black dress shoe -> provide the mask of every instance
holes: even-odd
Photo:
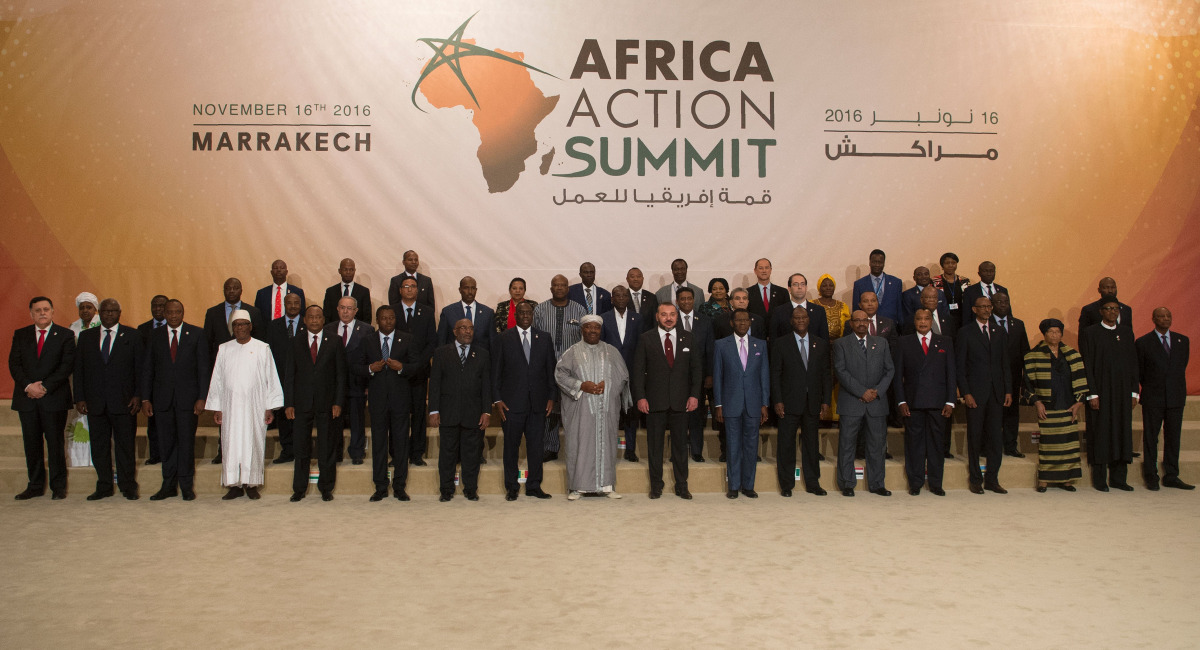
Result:
[[[66,498],[66,490],[59,490],[57,491],[52,491],[52,495],[51,500],[62,500]]]
[[[530,490],[529,491],[527,487],[526,492],[526,497],[534,497],[540,499],[549,499],[553,496],[549,494],[540,489]]]
[[[1169,479],[1164,479],[1161,484],[1166,487],[1185,490],[1194,490],[1195,486],[1187,483],[1177,478],[1173,478]]]
[[[978,484],[971,484],[969,488],[971,493],[976,494],[984,494],[984,490],[982,485]]]
[[[333,493],[330,491],[322,492],[321,497],[323,501],[328,502],[334,499]]]
[[[144,465],[156,465],[161,463],[161,459],[157,458],[149,458],[145,461]]]
[[[919,496],[920,494],[920,490],[919,488],[915,488],[913,489],[909,489],[908,492],[911,496]]]
[[[823,454],[819,453],[818,454],[817,459],[820,463],[821,462],[826,460],[826,458]]]
[[[478,501],[479,499],[477,492],[473,491],[464,491],[465,498],[470,501]]]
[[[1048,490],[1047,486],[1043,485],[1039,485],[1035,487],[1035,491],[1039,493],[1044,493]]]
[[[361,465],[364,463],[364,459],[360,458],[355,458],[357,459],[352,459],[352,464],[355,465]]]
[[[128,490],[122,492],[122,496],[131,501],[139,500],[139,494],[137,490]]]
[[[14,500],[26,500],[37,497],[40,497],[44,495],[44,490],[37,490],[27,489],[22,492],[14,496]]]
[[[702,455],[698,454],[692,454],[690,459],[694,462],[701,463],[705,462],[705,460]]]
[[[272,461],[273,464],[278,464],[293,463],[295,460],[294,456],[281,455],[281,456],[277,458]]]
[[[649,494],[649,499],[660,499],[662,494],[660,490],[651,490]]]
[[[449,502],[453,498],[453,494],[449,493],[442,493],[439,498],[439,502]]]
[[[222,462],[222,455],[223,454],[219,453],[209,462],[212,464],[221,464]]]
[[[893,493],[885,488],[877,488],[879,489],[870,490],[871,493],[881,496],[891,496]]]
[[[725,496],[729,499],[737,499],[739,495],[738,491],[734,490],[728,490]]]
[[[510,489],[506,491],[506,495],[505,497],[506,501],[516,501],[518,496],[518,489]]]
[[[687,500],[691,500],[693,497],[689,490],[685,488],[677,492],[677,495],[682,499]]]
[[[760,455],[756,455],[756,462],[762,462],[762,456]]]
[[[783,489],[780,493],[782,497],[792,497],[792,490],[790,489]]]
[[[1059,483],[1057,486],[1059,489],[1070,492],[1074,492],[1077,491],[1074,485],[1067,483]]]
[[[149,497],[149,500],[154,501],[158,501],[177,496],[176,490],[168,490],[164,488]]]
[[[181,492],[182,496],[182,500],[187,501],[192,501],[196,499],[196,495],[193,489],[182,489]]]
[[[624,459],[629,462],[635,463],[639,462],[639,457],[634,453],[626,452],[624,455]]]
[[[422,458],[419,457],[411,460],[411,464],[417,466],[425,466],[427,465],[426,461]]]
[[[744,489],[740,492],[748,498],[754,499],[759,497],[758,493],[752,489]]]
[[[845,488],[841,490],[842,495],[847,497],[851,497],[855,496],[855,492],[854,488]]]
[[[1095,490],[1103,492],[1110,492],[1108,484],[1103,484],[1099,485],[1095,484],[1093,486]]]
[[[950,452],[945,452],[944,455],[944,459],[953,459],[954,455]]]
[[[1110,483],[1110,487],[1124,491],[1132,491],[1135,489],[1127,483]]]
[[[89,501],[94,501],[114,496],[114,492],[110,491],[101,491],[97,490],[85,498]]]
[[[487,460],[486,457],[482,456],[480,458],[480,464],[487,464]]]
[[[410,497],[407,493],[405,489],[402,488],[398,490],[394,490],[394,496],[398,501],[405,502],[411,501]]]
[[[222,500],[231,500],[242,497],[246,492],[240,487],[234,486],[236,487],[230,487],[227,492],[222,498]]]
[[[247,497],[252,500],[257,500],[261,498],[261,495],[257,487],[253,486],[246,486],[245,491]]]
[[[1008,491],[1004,488],[997,482],[995,483],[985,484],[985,489],[999,494],[1007,494]]]
[[[892,454],[889,452],[885,452],[885,460],[892,460],[893,458]]]
[[[937,496],[943,497],[947,495],[944,489],[940,487],[932,487],[928,489],[932,493]]]
[[[724,463],[727,462],[727,456],[724,452],[719,455],[718,462]]]
[[[387,495],[387,489],[385,488],[383,489],[378,489],[373,493],[369,499],[370,502],[378,502],[383,500]]]
[[[1155,481],[1146,481],[1146,488],[1150,491],[1160,491],[1160,486],[1159,482]]]
[[[299,502],[306,497],[306,493],[294,492],[290,498],[290,502]]]
[[[1005,451],[1004,454],[1011,457],[1018,458],[1024,458],[1026,455],[1018,450],[1013,450],[1009,451]]]
[[[816,496],[827,496],[827,491],[823,488],[819,486],[816,486],[810,489],[807,489],[807,492]]]
[[[558,452],[546,452],[543,458],[543,462],[550,462],[558,459]]]

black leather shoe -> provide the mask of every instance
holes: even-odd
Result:
[[[196,495],[194,490],[188,489],[182,489],[181,492],[182,496],[182,500],[187,501],[192,501],[196,499]]]
[[[478,501],[479,499],[477,492],[471,491],[464,491],[465,498],[470,501]]]
[[[649,494],[649,499],[657,499],[661,498],[661,490],[651,490]]]
[[[1093,486],[1095,490],[1103,492],[1110,492],[1108,484],[1098,485],[1094,484]]]
[[[762,456],[760,455],[756,455],[756,462],[762,462]]]
[[[790,489],[785,489],[780,492],[781,496],[786,498],[788,497],[792,497],[792,490]]]
[[[1009,451],[1004,451],[1004,455],[1016,458],[1024,458],[1026,454],[1024,454],[1018,450],[1013,450]]]
[[[387,496],[387,492],[386,487],[385,489],[377,490],[373,493],[369,499],[370,502],[378,502],[383,500]]]
[[[937,496],[943,497],[947,495],[944,489],[940,487],[932,487],[928,489],[932,493]]]
[[[290,502],[299,502],[306,497],[305,493],[294,492],[290,498]]]
[[[558,459],[558,452],[546,452],[543,458],[543,462],[550,462]]]
[[[94,501],[114,496],[114,492],[110,491],[103,492],[101,491],[96,491],[86,497],[86,500],[90,501]]]
[[[705,460],[702,455],[698,454],[692,454],[690,459],[694,462],[701,463],[705,462]]]
[[[322,492],[321,497],[323,501],[328,502],[334,500],[333,493],[330,491]]]
[[[893,458],[892,454],[889,452],[885,452],[885,460],[892,460]]]
[[[123,491],[122,495],[128,500],[134,501],[139,500],[139,494],[136,489],[132,490]]]
[[[1004,488],[998,483],[985,484],[985,489],[999,494],[1007,494],[1008,491]]]
[[[624,454],[624,459],[629,462],[635,463],[639,462],[639,457],[634,453],[628,453],[628,452]]]
[[[364,459],[360,458],[354,458],[356,459],[352,459],[352,464],[355,465],[361,465],[364,463]]]
[[[893,493],[885,488],[877,488],[879,489],[870,490],[871,493],[881,496],[891,496]]]
[[[148,458],[144,464],[148,466],[151,465],[156,465],[161,463],[161,459],[157,458]]]
[[[222,500],[231,500],[242,497],[246,492],[240,487],[230,487],[227,492],[222,498]]]
[[[727,455],[723,453],[719,455],[718,462],[725,463],[727,462]]]
[[[725,496],[729,499],[737,499],[739,495],[738,491],[734,490],[728,490]]]
[[[257,500],[261,498],[261,495],[257,487],[251,486],[247,486],[245,489],[246,496],[252,500]]]
[[[394,490],[394,496],[398,501],[405,502],[411,501],[410,497],[407,493],[405,489],[400,489],[398,490]]]
[[[758,498],[758,494],[755,490],[751,489],[744,489],[740,492],[748,498],[754,499]]]
[[[222,462],[222,455],[223,454],[219,453],[209,462],[212,464],[221,464]]]
[[[920,494],[920,490],[919,488],[915,488],[913,489],[909,489],[908,492],[911,496],[919,496]]]
[[[409,463],[415,466],[425,466],[427,465],[426,461],[422,458],[418,457],[419,458],[412,459]]]
[[[553,496],[545,492],[539,488],[535,490],[530,490],[526,489],[526,497],[534,497],[540,499],[549,499]]]
[[[825,496],[828,494],[826,490],[819,486],[817,486],[807,490],[807,492],[816,496]]]
[[[984,490],[982,485],[976,484],[971,484],[969,488],[971,493],[976,494],[984,494]]]
[[[22,492],[14,496],[14,500],[26,500],[37,497],[40,497],[44,495],[44,490],[39,491],[37,490],[27,489]]]
[[[945,452],[944,455],[944,459],[953,459],[954,455],[950,452]]]
[[[58,491],[52,491],[52,495],[51,500],[62,500],[66,498],[66,490],[60,490]]]
[[[689,490],[685,488],[677,492],[677,495],[682,499],[687,500],[691,500],[693,497]]]
[[[1077,491],[1075,486],[1069,483],[1060,483],[1057,487],[1062,490],[1070,492],[1074,492]]]
[[[487,460],[486,457],[482,456],[480,458],[480,465],[487,464]]]
[[[1151,491],[1160,491],[1160,483],[1157,481],[1149,481],[1149,479],[1146,483],[1146,488]]]
[[[817,459],[820,463],[821,462],[826,460],[826,458],[823,454],[819,453],[818,454]]]
[[[1039,485],[1035,487],[1035,491],[1039,493],[1044,493],[1048,490],[1047,486],[1043,485]]]
[[[1132,491],[1135,489],[1127,483],[1110,483],[1110,487],[1124,491]]]
[[[505,497],[506,501],[516,501],[518,496],[518,489],[510,489],[506,491],[506,495]]]
[[[160,489],[160,490],[148,498],[153,501],[157,501],[178,496],[175,490]]]
[[[439,498],[439,502],[448,502],[452,500],[454,494],[446,493],[442,493]]]
[[[1166,487],[1185,490],[1194,490],[1195,486],[1187,483],[1177,478],[1170,479],[1166,479],[1162,481],[1162,485]]]
[[[279,464],[294,463],[295,459],[294,456],[281,455],[281,456],[273,460],[271,464]]]

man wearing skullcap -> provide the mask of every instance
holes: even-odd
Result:
[[[1111,487],[1126,491],[1134,490],[1127,482],[1127,471],[1133,455],[1132,413],[1139,400],[1138,362],[1134,335],[1130,326],[1118,323],[1120,304],[1114,295],[1105,295],[1099,302],[1100,322],[1082,331],[1080,338],[1080,347],[1087,379],[1088,401],[1086,434],[1088,463],[1091,467],[1093,488],[1106,492]]]

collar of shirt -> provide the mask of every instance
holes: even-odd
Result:
[[[797,302],[793,300],[791,302],[792,308],[794,309],[798,307],[805,307],[807,310],[807,301],[806,299],[800,302]]]
[[[323,336],[321,332],[314,333],[306,329],[307,337],[310,348],[315,339],[317,345],[319,350]]]
[[[341,284],[343,288],[344,289],[348,289],[352,292],[353,289],[355,285],[355,284],[354,280],[350,282],[342,282]]]
[[[742,341],[745,341],[748,345],[749,332],[744,336],[739,336],[734,333],[735,344],[739,346],[742,345]]]
[[[241,308],[242,303],[243,302],[239,301],[234,303],[224,302],[227,314],[233,311]]]
[[[111,336],[110,345],[114,343],[120,326],[119,323],[114,325],[111,329],[112,334]],[[100,346],[103,347],[104,333],[110,329],[106,328],[105,329],[102,325],[98,328],[100,329]]]
[[[410,308],[415,308],[417,304],[415,300],[411,303],[407,303],[402,300],[401,302],[402,310],[406,310]]]
[[[1117,325],[1110,326],[1106,323],[1102,321],[1101,320],[1101,325],[1105,328],[1109,330],[1115,330],[1117,326]]]
[[[277,290],[282,289],[285,294],[287,293],[287,284],[286,282],[282,284],[273,284],[274,289]],[[276,293],[273,289],[272,294]]]
[[[523,329],[518,326],[514,328],[517,330],[519,338],[524,337],[531,334],[531,328],[527,328]]]
[[[977,323],[982,332],[990,335],[990,330],[989,323],[985,322],[981,322],[977,320]]]
[[[387,340],[395,336],[396,332],[394,329],[391,333],[384,334],[381,330],[379,334],[381,345]]]
[[[931,340],[932,331],[923,334],[917,333],[920,340],[926,342],[924,343],[929,343]]]
[[[165,325],[166,323],[165,319],[161,320],[156,320],[152,319],[152,328],[157,328]]]
[[[460,342],[455,341],[455,352],[460,355],[464,353],[463,350],[463,344],[459,343]],[[469,355],[471,346],[471,344],[466,344],[465,354]]]
[[[658,332],[660,339],[660,343],[664,342],[672,334],[672,330],[664,330],[661,326],[658,328]]]
[[[614,306],[613,310],[614,320],[621,321],[625,320],[629,312],[628,306],[624,311],[617,310]]]
[[[460,303],[463,307],[465,315],[465,311],[469,306],[473,311],[472,315],[474,316],[476,311],[478,311],[476,302],[469,303],[461,302]]]
[[[865,341],[868,339],[869,335],[864,335],[860,337],[856,333],[855,335],[858,341]]]
[[[1160,342],[1165,335],[1170,341],[1170,330],[1163,332],[1158,331],[1157,328],[1154,331],[1155,335],[1159,338]]]
[[[802,336],[794,332],[792,332],[798,345],[803,346],[807,346],[808,334]]]

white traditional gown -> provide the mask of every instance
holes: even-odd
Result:
[[[266,428],[265,417],[266,411],[283,407],[283,392],[268,343],[253,339],[242,345],[235,339],[223,344],[219,347],[205,409],[222,413],[221,436],[223,460],[222,484],[226,486],[263,485]]]

